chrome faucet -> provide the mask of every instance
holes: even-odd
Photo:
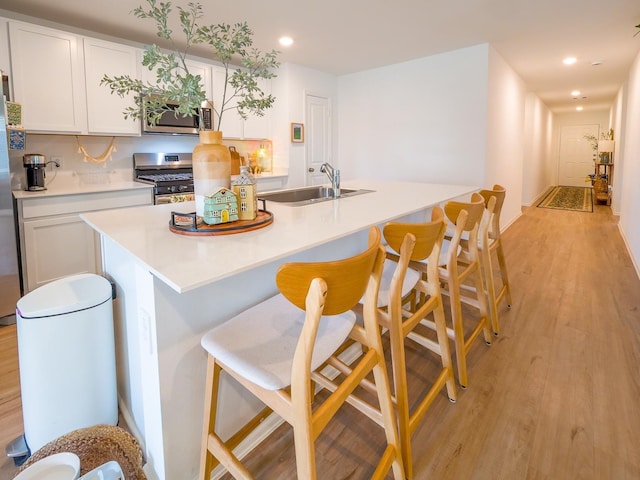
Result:
[[[332,185],[333,193],[333,198],[338,198],[340,195],[340,170],[335,168],[328,163],[323,163],[320,168],[320,171],[326,174],[330,180]]]

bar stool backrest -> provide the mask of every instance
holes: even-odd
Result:
[[[358,304],[368,287],[371,273],[381,248],[380,243],[381,234],[378,228],[370,230],[367,250],[353,257],[329,262],[288,263],[281,266],[276,275],[276,283],[280,291],[288,300],[301,309],[306,310],[305,303],[310,284],[314,278],[322,278],[326,284],[327,290],[323,311],[323,315],[336,315],[351,309]],[[374,305],[378,302],[376,297]],[[376,290],[373,295],[378,295]]]
[[[483,214],[485,206],[484,198],[479,193],[473,193],[470,202],[449,201],[445,205],[445,212],[448,218],[453,224],[458,225],[459,215],[460,211],[464,209],[467,213],[462,229],[464,231],[472,231],[478,223],[478,226]]]
[[[392,222],[384,226],[383,233],[384,237],[388,244],[395,252],[400,253],[403,240],[406,234],[412,234],[415,238],[415,244],[410,257],[410,261],[423,261],[429,257],[437,241],[442,238],[447,225],[444,221],[444,213],[439,207],[435,207],[432,213],[432,218],[430,223],[414,223]]]
[[[498,238],[500,235],[500,217],[502,208],[506,195],[506,189],[499,184],[494,185],[492,190],[482,190],[479,192],[485,200],[485,206],[487,206],[489,201],[492,196],[496,198],[496,203],[494,209],[491,228],[489,232],[489,238],[494,239]]]

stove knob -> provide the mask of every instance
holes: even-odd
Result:
[[[184,191],[188,190],[188,186],[186,185],[180,185],[178,188],[180,192],[184,192]]]
[[[169,190],[172,194],[173,193],[176,191],[176,187],[175,185],[171,185],[169,188]]]

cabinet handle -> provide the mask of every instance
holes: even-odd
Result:
[[[316,170],[312,167],[309,167],[308,170],[308,172],[312,173]]]

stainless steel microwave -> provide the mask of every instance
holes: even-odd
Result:
[[[202,107],[200,116],[196,110],[191,116],[183,116],[172,111],[178,108],[178,104],[167,104],[169,110],[163,114],[155,125],[152,125],[148,122],[146,112],[143,117],[142,124],[142,132],[146,134],[150,133],[157,134],[171,134],[175,135],[184,134],[189,134],[193,135],[198,134],[202,121],[202,129],[208,130],[212,130],[212,109],[207,107]]]

